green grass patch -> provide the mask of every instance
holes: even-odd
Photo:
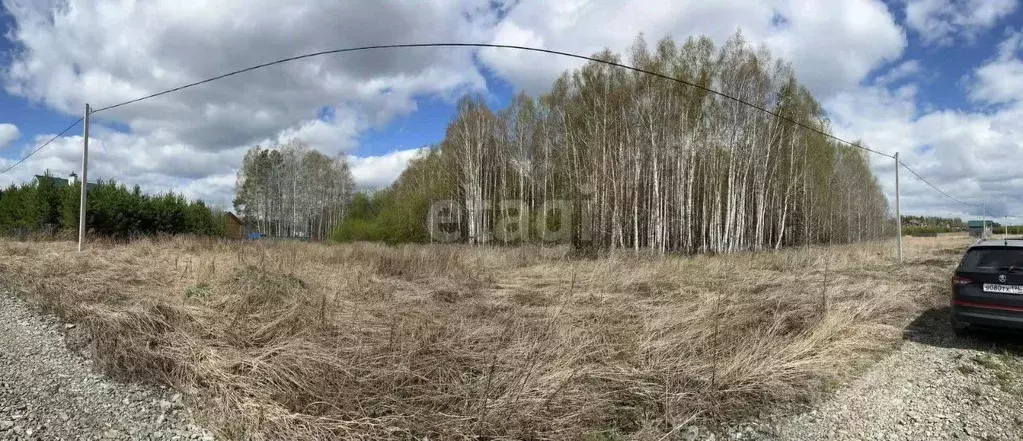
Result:
[[[186,299],[196,299],[201,300],[205,299],[209,296],[211,292],[211,288],[209,284],[205,283],[200,283],[186,287],[184,291],[184,295]]]
[[[1007,354],[989,354],[985,353],[973,357],[973,361],[977,364],[994,372],[994,384],[1004,391],[1011,394],[1019,396],[1023,396],[1023,361],[1017,357]]]

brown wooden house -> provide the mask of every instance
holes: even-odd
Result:
[[[237,216],[230,212],[226,212],[226,237],[233,240],[242,240],[244,237],[244,228],[243,223]]]

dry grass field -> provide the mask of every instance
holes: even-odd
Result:
[[[621,255],[590,259],[570,258],[565,249],[432,246],[329,245],[285,242],[235,243],[186,238],[135,241],[129,244],[96,244],[79,255],[71,242],[0,242],[0,281],[77,327],[84,335],[73,340],[110,374],[127,379],[168,384],[187,394],[210,426],[229,439],[313,439],[334,437],[372,439],[548,438],[557,439],[663,439],[688,422],[710,423],[751,415],[774,406],[808,402],[900,343],[902,328],[922,310],[946,303],[947,276],[968,240],[964,237],[906,238],[907,264],[894,263],[892,242],[686,258]]]

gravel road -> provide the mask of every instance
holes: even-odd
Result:
[[[163,440],[214,439],[209,433],[188,423],[188,413],[182,406],[181,396],[170,391],[137,385],[118,383],[91,371],[89,361],[70,352],[64,343],[62,326],[53,318],[30,310],[24,302],[5,292],[0,295],[0,440],[100,440],[123,439],[139,440],[158,439]]]
[[[786,440],[1003,440],[1023,440],[1023,394],[1012,386],[1020,383],[1023,373],[1018,364],[1020,334],[979,334],[964,338],[956,338],[948,327],[948,308],[937,308],[922,314],[905,332],[905,341],[901,349],[882,360],[854,382],[840,389],[837,395],[814,410],[784,422],[770,438]]]

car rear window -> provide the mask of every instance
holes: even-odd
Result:
[[[961,262],[961,268],[966,270],[977,269],[995,269],[1012,267],[1013,266],[1023,268],[1023,249],[1019,248],[975,248],[968,251]]]

